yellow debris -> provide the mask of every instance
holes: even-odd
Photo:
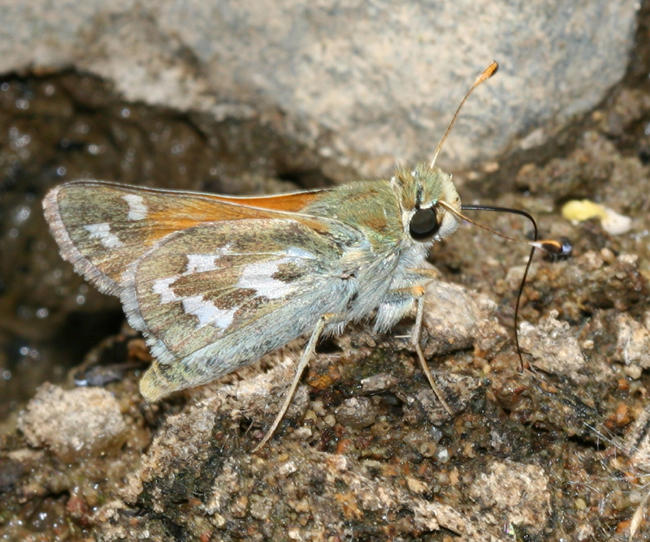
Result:
[[[584,221],[596,217],[603,219],[606,214],[606,208],[601,205],[585,199],[586,200],[571,200],[564,204],[561,211],[564,218],[571,221],[578,222]]]
[[[564,218],[575,223],[587,220],[593,218],[599,218],[602,226],[605,231],[612,235],[618,235],[626,233],[631,229],[632,221],[630,217],[622,215],[611,209],[586,199],[584,200],[571,200],[564,204],[561,211]]]

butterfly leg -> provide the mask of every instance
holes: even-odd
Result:
[[[320,317],[302,354],[292,382],[287,392],[283,403],[270,428],[266,433],[262,440],[257,444],[253,450],[255,452],[262,448],[271,437],[279,425],[285,414],[290,404],[303,372],[312,356],[314,352],[319,338],[327,322],[333,318],[334,314],[325,314]]]
[[[420,285],[412,287],[412,292],[417,301],[417,305],[416,320],[412,330],[411,339],[413,345],[415,349],[422,369],[434,393],[447,412],[452,416],[453,412],[447,403],[441,391],[437,385],[431,373],[423,353],[420,343],[421,330],[423,325],[424,305],[424,298],[425,288]]]

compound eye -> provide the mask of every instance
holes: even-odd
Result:
[[[412,217],[409,226],[410,234],[414,240],[420,240],[428,238],[436,234],[440,228],[440,224],[435,209],[433,207],[426,209],[418,209]]]

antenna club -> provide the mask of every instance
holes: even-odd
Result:
[[[573,249],[572,245],[568,239],[563,238],[558,240],[554,239],[544,239],[533,242],[529,242],[530,245],[545,251],[553,256],[566,257],[570,255]]]
[[[497,62],[493,60],[490,65],[488,65],[478,77],[472,86],[472,89],[493,76],[498,70],[499,66]]]
[[[454,125],[460,111],[467,99],[474,89],[497,72],[499,66],[496,61],[492,61],[477,78],[461,100],[447,128],[435,149],[430,163],[430,167],[432,170],[435,165],[437,157],[452,128]]]

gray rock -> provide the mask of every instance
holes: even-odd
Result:
[[[423,321],[428,334],[425,350],[427,357],[432,355],[451,352],[469,348],[484,339],[484,328],[488,327],[490,336],[503,336],[505,332],[495,319],[494,314],[496,307],[495,303],[486,296],[478,294],[460,285],[441,281],[432,281],[426,286],[425,303],[425,309]]]
[[[363,428],[374,424],[377,416],[377,408],[374,407],[372,400],[366,397],[351,397],[343,402],[336,410],[336,417],[339,423],[356,428]]]
[[[91,1],[80,4],[64,0],[35,0],[27,4],[3,0],[0,36],[0,72],[56,69],[67,65],[108,78],[127,99],[210,113],[217,117],[258,115],[260,121],[353,169],[366,176],[390,172],[396,159],[408,162],[429,157],[463,93],[483,66],[494,58],[501,62],[501,74],[473,97],[440,159],[443,166],[456,167],[498,155],[522,137],[521,144],[528,148],[550,139],[571,117],[591,109],[623,75],[633,41],[638,1],[580,2],[564,6],[549,0],[534,3],[495,1],[472,3],[415,2],[396,5],[386,0],[342,4],[329,0],[315,4],[295,0],[269,1],[246,4],[235,2],[175,2]]]
[[[70,461],[105,452],[110,448],[118,449],[126,437],[127,427],[120,410],[120,406],[116,399],[106,390],[98,388],[80,388],[66,390],[45,382],[38,390],[19,417],[18,428],[22,431],[30,445],[38,447],[48,447],[59,457],[66,461]]]
[[[534,359],[533,365],[547,372],[557,374],[578,376],[579,371],[583,368],[586,362],[576,338],[571,335],[569,323],[557,320],[557,311],[552,311],[547,317],[543,318],[536,327],[526,322],[522,322],[520,328],[520,343],[522,350],[530,353]]]

